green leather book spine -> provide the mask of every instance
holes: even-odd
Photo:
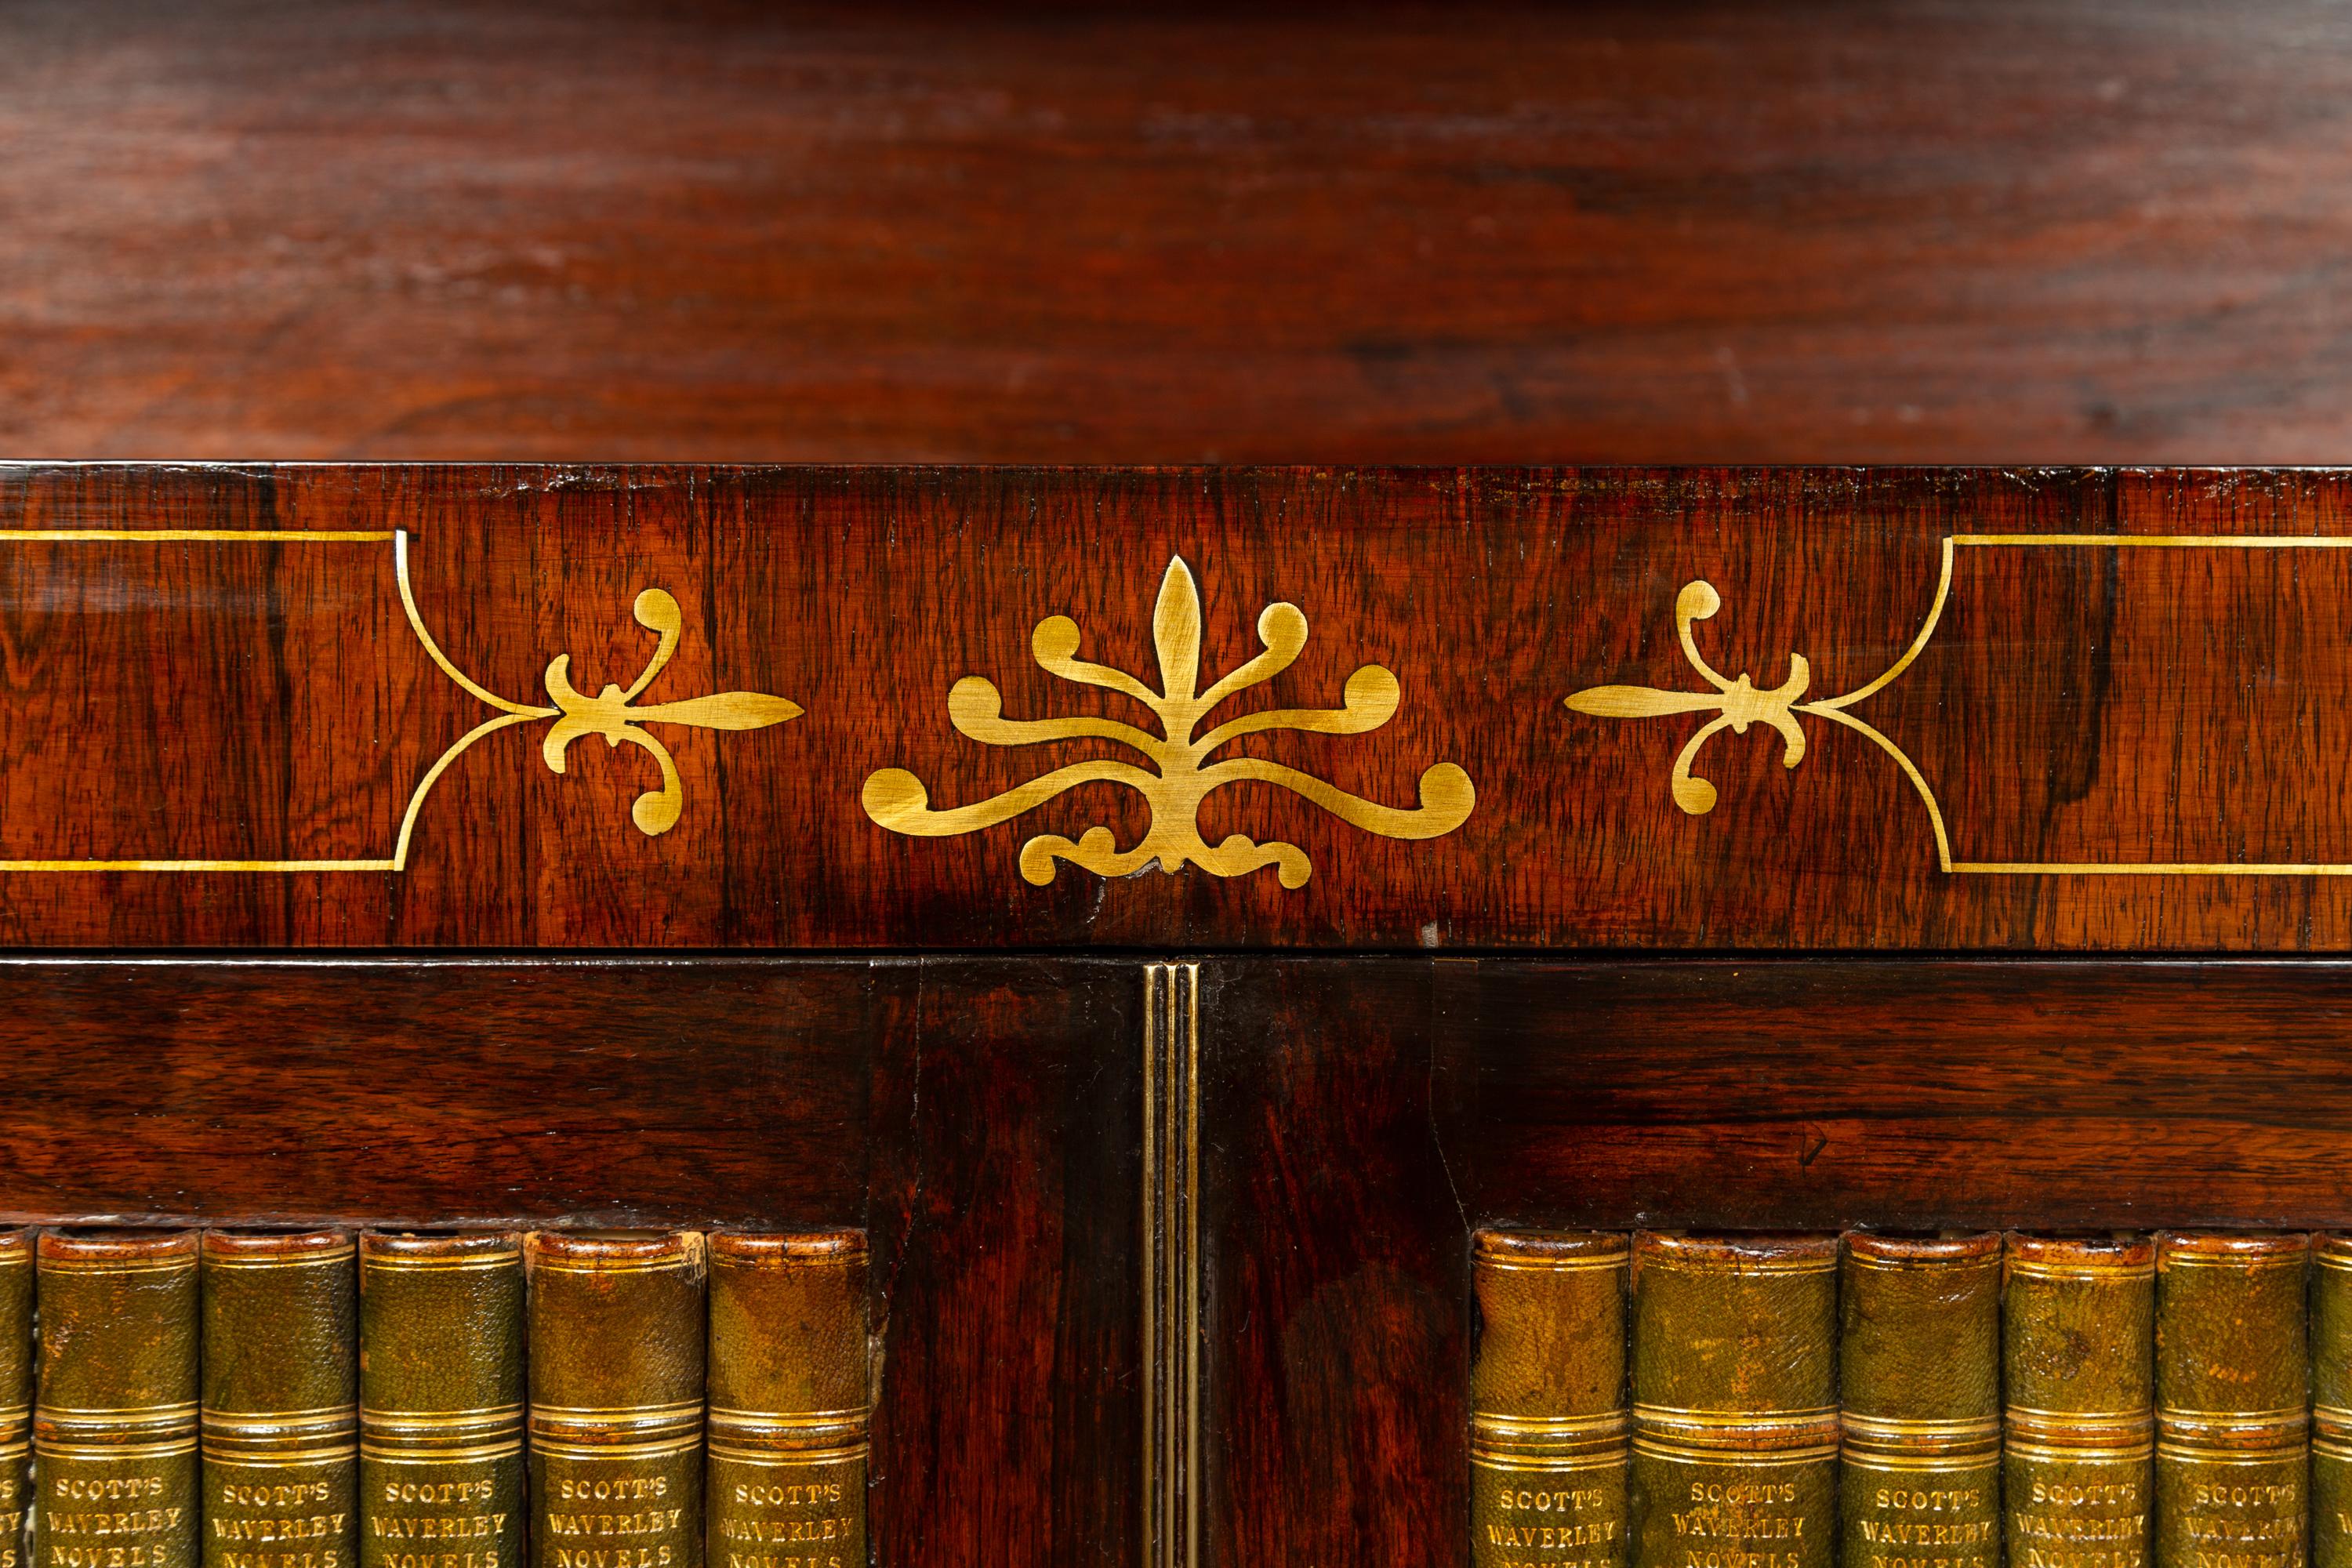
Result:
[[[2154,1245],[2145,1238],[2073,1238],[2011,1236],[2005,1250],[2003,1359],[2007,1402],[2003,1489],[2009,1568],[2143,1568],[2147,1562],[2153,1475]]]
[[[354,1241],[348,1231],[207,1231],[201,1247],[203,1568],[352,1568],[356,1548],[357,1426]]]
[[[1843,1568],[2000,1568],[2000,1322],[2001,1240],[1996,1232],[1938,1239],[1853,1234],[1846,1238],[1840,1303],[1842,1408],[1841,1522]]]
[[[2311,1557],[2315,1568],[2352,1568],[2352,1236],[2329,1234],[2314,1238],[2310,1318],[2313,1415],[2311,1483]]]
[[[437,1233],[369,1232],[360,1240],[360,1568],[521,1568],[526,1531],[524,1447],[524,1283],[520,1235],[501,1232]]]
[[[1643,1232],[1635,1237],[1633,1266],[1633,1387],[1634,1430],[1629,1504],[1636,1568],[1830,1568],[1836,1552],[1838,1419],[1836,1402],[1838,1241],[1834,1236],[1682,1236]]]
[[[709,1237],[709,1263],[707,1560],[710,1568],[866,1568],[869,1388],[866,1243],[855,1232],[773,1235],[721,1232]]]
[[[35,1563],[52,1568],[195,1568],[200,1510],[198,1459],[198,1232],[91,1229],[46,1232],[36,1248],[36,1292],[39,1333],[37,1388],[33,1422],[34,1494],[32,1547]]]
[[[2167,1234],[2159,1239],[2157,1260],[2156,1363],[2157,1427],[2156,1492],[2158,1568],[2305,1568],[2309,1519],[2308,1364],[2306,1325],[2308,1238],[2301,1234]]]
[[[1629,1557],[1628,1494],[1631,1451],[1625,1366],[1631,1245],[1622,1234],[1488,1231],[1475,1236],[1471,1261],[1477,1337],[1470,1377],[1471,1560],[1475,1568],[1622,1568]]]
[[[0,1568],[21,1568],[30,1484],[30,1435],[34,1380],[32,1335],[34,1290],[33,1233],[26,1228],[0,1229]]]
[[[701,1568],[702,1541],[705,1332],[705,1242],[697,1232],[551,1231],[527,1237],[530,1527],[533,1568]]]

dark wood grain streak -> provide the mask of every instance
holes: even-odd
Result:
[[[1602,683],[1707,690],[1676,643],[1674,603],[1685,582],[1711,583],[1722,606],[1693,637],[1720,674],[1774,687],[1802,656],[1808,701],[1856,691],[1895,666],[1932,615],[1948,538],[2082,536],[2093,543],[1956,547],[1942,618],[1902,677],[1850,711],[1900,746],[1936,795],[1956,862],[2352,865],[2352,654],[2336,632],[2352,608],[2352,549],[2108,548],[2106,536],[2352,537],[2352,474],[2343,470],[1872,469],[1118,470],[570,468],[108,468],[0,467],[0,527],[411,528],[418,613],[458,668],[507,699],[541,704],[557,655],[583,692],[633,681],[655,645],[630,608],[642,587],[675,595],[685,634],[644,704],[745,688],[792,699],[805,716],[756,732],[662,728],[682,779],[683,816],[658,838],[631,826],[630,802],[659,776],[643,751],[576,739],[559,776],[541,759],[544,721],[494,733],[457,761],[425,805],[405,873],[0,876],[0,934],[19,944],[650,947],[1118,944],[1136,947],[2327,950],[2352,941],[2352,876],[1975,875],[1940,870],[1929,810],[1896,760],[1856,731],[1809,714],[1800,766],[1762,721],[1709,740],[1696,767],[1721,794],[1708,816],[1676,809],[1668,773],[1706,714],[1620,721],[1568,710],[1564,697]],[[488,710],[432,667],[397,605],[387,544],[30,543],[0,541],[0,857],[386,857],[412,784]],[[1334,705],[1359,665],[1390,668],[1402,691],[1393,721],[1360,736],[1267,732],[1239,750],[1400,806],[1439,761],[1466,769],[1479,803],[1459,830],[1418,843],[1375,836],[1268,784],[1244,783],[1207,797],[1201,832],[1296,844],[1315,868],[1297,890],[1267,872],[1022,879],[1021,844],[1104,825],[1133,845],[1148,816],[1129,790],[1095,782],[1000,826],[938,839],[887,833],[859,804],[877,769],[911,768],[940,807],[970,803],[1108,749],[1101,740],[988,747],[952,729],[946,698],[960,677],[986,675],[1013,717],[1144,716],[1129,700],[1045,675],[1029,645],[1045,616],[1074,616],[1086,655],[1159,682],[1150,610],[1170,561],[1181,555],[1200,585],[1209,677],[1255,656],[1262,608],[1295,603],[1310,628],[1297,663],[1220,710]]]
[[[1463,1557],[1466,1352],[1459,1300],[1467,1290],[1467,1249],[1430,1113],[1431,1013],[1425,963],[1300,965],[1271,962],[1210,966],[1202,1033],[1203,1236],[1210,1269],[1203,1340],[1211,1379],[1205,1426],[1207,1538],[1217,1563],[1354,1562],[1377,1553],[1446,1563]]]
[[[2347,76],[2352,24],[2326,3],[1722,4],[1155,9],[486,3],[165,5],[152,0],[43,0],[0,16],[0,452],[24,456],[1083,461],[2342,461],[2352,438]]]
[[[2342,1046],[2352,1014],[2352,973],[2339,964],[1838,962],[1448,966],[1444,1036],[1449,1073],[1466,1074],[1454,1170],[1472,1215],[1490,1221],[1821,1227],[1864,1222],[1895,1226],[2341,1224],[2351,1222],[2352,1074]]]

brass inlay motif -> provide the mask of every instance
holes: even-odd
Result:
[[[564,774],[571,743],[593,734],[611,748],[633,744],[656,760],[662,784],[634,800],[630,818],[647,836],[665,833],[679,819],[683,804],[682,783],[668,748],[641,727],[646,724],[677,724],[718,731],[758,730],[798,717],[804,710],[789,700],[752,691],[724,691],[680,701],[635,706],[676,652],[684,617],[675,596],[658,587],[642,590],[632,605],[635,621],[656,636],[656,646],[637,678],[625,689],[610,682],[593,697],[572,687],[568,654],[556,656],[541,677],[552,707],[520,703],[501,697],[471,679],[445,654],[425,626],[410,584],[406,531],[119,530],[0,531],[0,542],[222,542],[281,543],[392,543],[398,594],[412,631],[433,663],[455,684],[500,714],[474,727],[439,754],[409,795],[390,858],[259,859],[0,859],[0,872],[130,871],[163,872],[404,871],[416,821],[434,785],[458,757],[488,735],[517,725],[552,719],[541,755],[552,773]]]
[[[1895,742],[1849,710],[1895,682],[1918,657],[1935,634],[1950,596],[1957,548],[2352,549],[2352,536],[2050,534],[1950,534],[1942,541],[1939,580],[1924,624],[1896,661],[1874,680],[1838,697],[1800,701],[1810,685],[1811,668],[1802,656],[1791,654],[1789,677],[1778,687],[1759,691],[1747,673],[1727,680],[1698,653],[1691,627],[1720,609],[1720,594],[1705,579],[1688,582],[1674,605],[1677,635],[1686,659],[1713,689],[1709,691],[1668,690],[1635,685],[1605,685],[1580,689],[1563,700],[1571,710],[1601,718],[1635,719],[1710,711],[1718,715],[1703,725],[1677,753],[1670,776],[1670,794],[1681,810],[1695,816],[1711,812],[1719,798],[1714,784],[1691,771],[1705,742],[1727,728],[1740,735],[1759,722],[1775,731],[1783,742],[1783,766],[1793,770],[1804,760],[1808,743],[1799,715],[1837,723],[1862,734],[1895,762],[1926,807],[1940,868],[1946,873],[1979,875],[2352,876],[2352,863],[1955,861],[1938,799],[1918,767]]]
[[[632,706],[672,658],[682,629],[683,615],[674,596],[658,587],[642,590],[633,604],[634,619],[656,636],[656,647],[635,680],[625,689],[610,682],[593,698],[576,691],[571,683],[568,654],[557,655],[547,667],[541,680],[555,707],[541,707],[511,702],[472,681],[446,658],[424,626],[409,585],[405,532],[395,541],[397,581],[413,629],[433,661],[459,687],[504,715],[477,726],[445,752],[417,786],[401,826],[393,870],[404,867],[414,825],[426,794],[443,771],[474,742],[503,728],[543,719],[555,720],[541,745],[541,758],[552,773],[564,774],[570,744],[591,734],[601,736],[612,750],[629,742],[654,757],[663,776],[660,788],[640,795],[631,806],[631,820],[646,836],[662,834],[677,824],[682,809],[682,784],[669,750],[639,726],[648,723],[672,723],[719,731],[756,730],[794,719],[804,710],[789,700],[756,692],[735,690],[640,708]]]
[[[1087,715],[1042,720],[1006,720],[999,689],[984,677],[965,676],[950,689],[947,707],[955,730],[987,745],[1015,746],[1086,738],[1112,741],[1137,752],[1152,768],[1108,758],[1070,763],[982,802],[934,812],[921,780],[902,768],[885,768],[867,777],[861,798],[870,818],[890,831],[924,837],[959,835],[991,827],[1029,812],[1082,784],[1110,781],[1136,790],[1150,807],[1150,823],[1139,844],[1122,852],[1108,826],[1091,826],[1075,842],[1054,834],[1033,837],[1021,847],[1021,875],[1036,886],[1052,882],[1060,860],[1108,878],[1129,875],[1155,864],[1171,875],[1189,863],[1223,878],[1274,866],[1282,887],[1298,889],[1312,873],[1308,856],[1287,842],[1259,844],[1237,833],[1213,847],[1201,837],[1197,817],[1203,798],[1226,785],[1251,780],[1287,789],[1353,826],[1381,837],[1412,840],[1444,836],[1465,822],[1475,802],[1472,781],[1459,765],[1441,762],[1421,774],[1416,809],[1389,806],[1359,797],[1297,769],[1252,755],[1209,763],[1211,753],[1250,734],[1280,730],[1349,736],[1378,730],[1395,714],[1401,699],[1398,679],[1383,666],[1365,664],[1348,678],[1339,710],[1272,709],[1238,715],[1195,736],[1201,722],[1229,697],[1273,679],[1297,658],[1308,637],[1306,616],[1293,605],[1276,602],[1261,611],[1256,628],[1265,649],[1201,691],[1202,605],[1192,574],[1181,557],[1171,557],[1158,595],[1152,623],[1161,687],[1156,691],[1126,671],[1076,658],[1081,632],[1074,619],[1057,614],[1038,623],[1031,639],[1038,666],[1066,681],[1117,691],[1145,705],[1160,725],[1159,736],[1120,720]]]

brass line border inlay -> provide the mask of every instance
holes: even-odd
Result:
[[[1570,710],[1598,717],[1633,720],[1707,710],[1717,713],[1684,744],[1670,772],[1670,794],[1684,813],[1698,816],[1712,811],[1718,798],[1715,786],[1691,771],[1704,742],[1726,728],[1739,735],[1758,722],[1776,731],[1784,743],[1783,765],[1794,770],[1807,754],[1807,739],[1797,715],[1817,718],[1856,731],[1895,762],[1927,809],[1940,870],[1956,875],[2189,876],[2352,876],[2352,862],[2060,862],[1954,860],[1939,800],[1918,767],[1895,742],[1849,710],[1894,683],[1924,651],[1939,625],[1951,594],[1956,551],[1961,548],[2246,549],[2251,550],[2352,550],[2352,536],[1961,533],[1943,538],[1937,584],[1924,624],[1898,658],[1874,680],[1838,697],[1800,701],[1811,681],[1810,667],[1802,656],[1790,655],[1789,677],[1777,688],[1759,691],[1747,673],[1727,680],[1700,656],[1691,627],[1721,609],[1719,592],[1703,578],[1685,583],[1674,603],[1676,631],[1685,658],[1714,689],[1705,692],[1607,684],[1580,689],[1563,700]]]
[[[666,832],[677,822],[683,807],[683,784],[668,748],[639,726],[653,722],[732,731],[761,729],[802,715],[800,705],[765,693],[732,690],[675,702],[633,705],[671,659],[682,631],[684,616],[675,597],[659,587],[641,590],[633,605],[633,617],[658,639],[644,668],[626,689],[611,682],[593,698],[572,687],[567,653],[551,660],[541,679],[552,706],[525,704],[504,699],[470,679],[446,656],[424,624],[410,582],[407,531],[214,530],[0,530],[0,542],[133,542],[392,543],[395,583],[408,624],[429,659],[458,688],[500,713],[466,731],[431,764],[408,796],[390,857],[234,860],[208,858],[0,859],[0,872],[401,872],[405,870],[415,826],[428,795],[450,765],[477,742],[503,729],[538,721],[554,721],[541,747],[542,762],[556,774],[565,774],[571,743],[593,733],[615,750],[625,742],[646,752],[658,764],[662,783],[632,802],[631,821],[648,837]]]
[[[1200,1240],[1198,1214],[1199,1115],[1199,963],[1147,964],[1144,974],[1141,1173],[1142,1336],[1144,1350],[1142,1472],[1143,1560],[1148,1568],[1197,1568],[1199,1554],[1200,1376],[1202,1351]]]

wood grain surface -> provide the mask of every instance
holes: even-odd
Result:
[[[1349,1543],[1381,1540],[1419,1563],[1467,1561],[1466,1383],[1475,1331],[1467,1277],[1471,1232],[1482,1226],[1707,1229],[2341,1227],[2352,1220],[2342,1173],[2352,1155],[2352,1091],[2342,1053],[2352,974],[2340,962],[2010,962],[1833,959],[1556,961],[1258,957],[1206,965],[1203,1209],[1212,1263],[1204,1310],[1214,1562],[1350,1561]]]
[[[566,4],[30,0],[0,13],[0,454],[26,457],[1112,462],[1873,461],[2343,461],[2352,450],[2352,296],[2340,284],[2352,237],[2352,20],[2325,0],[1847,4],[1141,8]]]
[[[1199,1054],[1199,1497],[1208,1563],[1348,1560],[1348,1542],[1378,1538],[1423,1561],[1463,1561],[1468,1238],[1478,1226],[1787,1227],[2351,1227],[2352,1090],[2340,1058],[2352,973],[2337,960],[1575,959],[1258,955],[1203,960]],[[1141,1536],[1141,962],[1086,956],[865,960],[699,956],[467,959],[17,958],[1,963],[0,1218],[33,1220],[585,1220],[866,1226],[873,1237],[881,1368],[875,1519],[879,1563],[1134,1563]]]
[[[1131,1489],[1139,1407],[1133,1129],[1139,1115],[1139,966],[1087,960],[790,961],[788,960],[12,960],[0,963],[0,1215],[37,1223],[569,1223],[866,1228],[871,1236],[880,1398],[874,1415],[873,1533],[881,1563],[1122,1564],[1135,1560]]]
[[[0,935],[19,945],[890,946],[2329,949],[2352,940],[2351,657],[2338,633],[2352,596],[2352,479],[2343,471],[2025,469],[1129,470],[19,466],[0,469],[1,860],[358,861],[375,869],[0,872]],[[1075,617],[1080,654],[1162,688],[1154,605],[1177,558],[1198,585],[1202,686],[1261,652],[1261,611],[1289,602],[1307,623],[1297,662],[1227,698],[1212,721],[1273,709],[1335,709],[1361,666],[1394,675],[1394,717],[1358,734],[1270,730],[1228,748],[1386,807],[1412,808],[1440,764],[1463,770],[1475,797],[1465,821],[1432,838],[1260,779],[1215,788],[1199,805],[1200,855],[1233,836],[1295,846],[1304,864],[1221,878],[1193,863],[1107,878],[1068,860],[1024,864],[1024,844],[1103,827],[1127,850],[1189,809],[1109,780],[1080,784],[1007,822],[935,837],[886,829],[866,792],[904,769],[942,812],[1125,749],[1104,737],[987,745],[950,723],[950,691],[967,676],[992,681],[1009,717],[1158,722],[1142,702],[1040,669],[1031,637],[1051,616]],[[632,698],[635,729],[555,717],[552,660],[583,701],[636,683],[658,641],[634,609],[647,588],[675,596],[676,657]],[[144,529],[406,531],[416,623],[402,609],[392,540],[55,538],[60,531]],[[756,729],[719,729],[703,700],[740,690],[788,700],[804,712]],[[631,816],[664,779],[645,736],[677,759],[676,826],[648,836]],[[1629,685],[1701,710],[1630,717],[1584,693]],[[1675,763],[1706,725],[1690,773],[1717,794],[1704,815],[1676,804]],[[1705,675],[1677,640],[1676,604],[1696,582],[1717,609],[1688,627]],[[496,710],[457,676],[520,710],[459,754],[452,749]],[[415,832],[400,870],[384,870],[412,803]]]

